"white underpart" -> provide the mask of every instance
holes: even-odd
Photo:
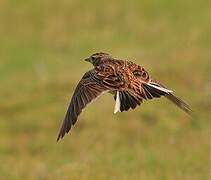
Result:
[[[152,83],[148,83],[146,84],[161,91],[168,93],[172,93],[174,91],[170,90],[169,90],[165,88],[151,84]]]
[[[116,98],[116,102],[114,110],[114,114],[117,114],[115,113],[120,112],[120,107],[121,103],[120,100],[119,91],[117,91]]]

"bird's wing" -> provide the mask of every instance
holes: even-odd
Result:
[[[119,111],[121,112],[129,110],[130,108],[134,109],[138,106],[145,100],[156,98],[158,98],[167,93],[171,92],[173,92],[163,87],[159,86],[154,82],[150,79],[149,75],[145,69],[131,62],[130,61],[130,66],[129,68],[133,75],[131,77],[131,83],[129,87],[123,91],[116,92],[114,98],[116,100],[116,104],[119,104],[119,108],[115,108],[115,113]],[[117,103],[119,99],[120,103]]]
[[[181,109],[187,113],[190,114],[192,112],[188,104],[173,94],[173,91],[170,90],[157,81],[150,78],[149,75],[145,69],[141,67],[134,64],[132,64],[131,69],[134,75],[137,79],[138,80],[134,79],[133,83],[132,81],[133,87],[134,88],[129,88],[125,91],[121,91],[115,94],[114,98],[117,102],[117,96],[119,96],[119,101],[120,101],[118,110],[117,108],[115,112],[121,111],[121,112],[129,110],[131,108],[133,109],[140,105],[143,100],[146,100],[156,98],[160,98],[161,96],[165,96],[165,97],[176,105]]]
[[[103,93],[104,92],[105,92],[109,89],[103,85],[100,80],[95,77],[96,73],[95,70],[91,70],[84,75],[77,86],[73,95],[66,114],[65,118],[63,122],[57,138],[57,142],[60,138],[63,138],[65,134],[69,132],[71,128],[71,126],[75,124],[79,115],[86,106],[88,104]]]
[[[135,90],[134,89],[130,89],[123,91],[116,92],[114,98],[118,103],[118,98],[116,97],[119,97],[119,104],[118,108],[115,108],[115,113],[119,111],[121,112],[126,111],[127,111],[131,108],[134,109],[141,104],[143,100],[147,100],[155,98],[159,98],[162,96],[166,97],[166,98],[172,102],[186,113],[191,114],[192,111],[189,105],[182,100],[176,96],[174,95],[172,91],[167,89],[159,83],[159,85],[156,80],[156,82],[152,80],[149,82],[145,83],[141,82],[140,85],[139,89]]]
[[[114,96],[115,102],[116,100],[116,104],[115,108],[114,113],[120,112],[127,111],[131,108],[134,109],[141,104],[142,100],[143,102],[142,98],[134,93],[133,93],[130,91],[124,90],[126,91],[116,91],[115,95]]]
[[[192,114],[192,111],[189,105],[181,99],[175,95],[174,96],[173,91],[166,89],[162,84],[155,80],[151,80],[149,83],[143,84],[143,88],[150,93],[156,95],[160,96],[164,96],[178,107],[182,110],[190,115]]]

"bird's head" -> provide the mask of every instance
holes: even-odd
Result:
[[[92,54],[91,56],[85,59],[85,61],[92,63],[94,66],[98,65],[102,62],[104,62],[102,61],[108,58],[112,58],[111,57],[108,53],[100,52],[98,53]]]

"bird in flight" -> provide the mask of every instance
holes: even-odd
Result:
[[[58,135],[57,140],[58,141],[63,138],[65,134],[69,132],[71,128],[76,122],[79,115],[85,107],[95,99],[104,93],[108,92],[114,95],[115,104],[114,113],[126,111],[130,109],[134,109],[138,106],[145,100],[149,100],[154,98],[165,97],[176,105],[181,109],[190,115],[191,111],[189,106],[183,101],[179,98],[174,95],[172,91],[168,89],[159,82],[149,76],[148,72],[142,67],[130,61],[116,59],[106,53],[100,52],[92,55],[84,61],[90,62],[94,67],[94,68],[84,74],[84,75],[78,84],[73,95],[64,120]]]

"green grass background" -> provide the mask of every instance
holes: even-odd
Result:
[[[211,171],[210,127],[211,95],[211,4],[210,0],[197,1],[193,0],[133,0],[129,1],[69,0],[27,0],[0,0],[0,7],[0,149],[0,179],[123,179],[198,180],[210,179]],[[114,103],[112,95],[106,95],[100,98],[83,112],[74,128],[62,141],[56,144],[56,137],[74,88],[84,72],[93,67],[82,60],[92,53],[102,51],[111,53],[114,57],[130,59],[146,68],[154,78],[158,79],[190,104],[196,113],[193,120],[166,100],[162,99],[144,103],[141,107],[129,112],[115,115],[113,113]]]

